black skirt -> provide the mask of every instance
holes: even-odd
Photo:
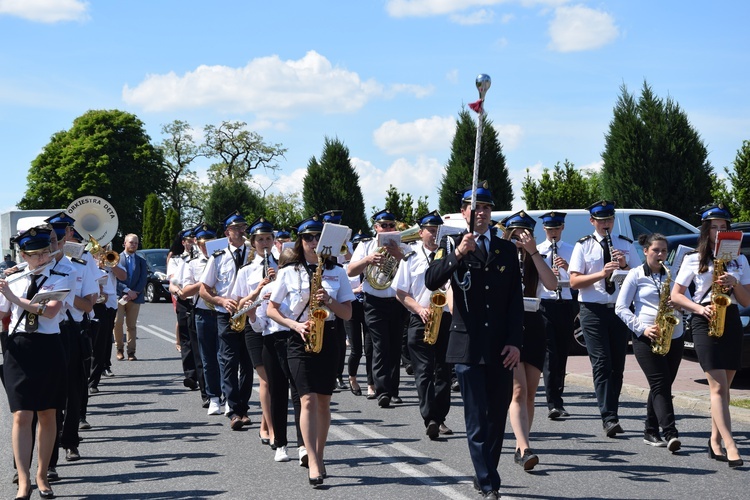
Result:
[[[708,321],[705,317],[693,314],[691,320],[691,330],[695,348],[701,368],[706,372],[712,370],[741,370],[742,358],[742,349],[743,333],[739,310],[735,303],[727,307],[726,313],[724,333],[721,337],[708,337]]]
[[[337,375],[337,370],[340,360],[340,350],[337,336],[341,334],[335,326],[335,321],[326,321],[325,325],[322,350],[318,353],[307,353],[304,348],[304,343],[300,335],[295,332],[291,332],[287,346],[288,363],[291,375],[295,383],[300,396],[312,393],[327,395],[332,395]]]
[[[64,347],[59,334],[49,334],[16,332],[7,341],[4,357],[3,375],[6,392],[11,412],[22,410],[35,411],[64,408],[66,399],[67,374]]]
[[[523,343],[521,351],[521,362],[529,364],[542,371],[546,354],[546,336],[543,317],[540,310],[535,312],[524,312],[524,322]]]
[[[263,334],[255,331],[248,325],[244,331],[245,338],[245,342],[253,367],[256,368],[263,365],[263,359],[262,355],[263,349]]]

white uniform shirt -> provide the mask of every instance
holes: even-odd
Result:
[[[646,275],[643,264],[630,270],[623,282],[617,299],[615,312],[628,327],[632,331],[639,337],[643,334],[646,328],[654,324],[660,301],[662,288],[667,279],[666,274],[652,274]],[[683,333],[683,320],[674,329],[672,338],[680,338]],[[634,305],[635,313],[630,310],[630,304]],[[674,280],[670,287],[670,292],[674,285]],[[679,318],[681,313],[675,312]]]
[[[351,262],[356,262],[375,252],[379,247],[376,237],[370,240],[360,242],[353,254],[351,258]],[[382,298],[395,298],[395,289],[392,287],[388,287],[383,290],[373,289],[365,277],[363,280],[363,292],[370,295]],[[404,251],[404,245],[400,246]],[[362,271],[365,273],[366,268]],[[404,252],[407,253],[408,249]]]
[[[280,270],[276,280],[276,287],[271,296],[270,300],[278,304],[285,304],[289,311],[288,318],[300,322],[306,321],[309,313],[310,275],[302,264],[285,266]],[[333,269],[324,269],[322,273],[322,286],[333,299],[340,303],[356,300],[349,284],[348,277],[342,267],[334,265]],[[331,313],[326,321],[331,321],[335,320],[335,314]]]
[[[73,320],[77,322],[81,322],[84,316],[84,312],[74,307],[74,301],[75,295],[82,298],[92,294],[99,294],[99,286],[96,280],[99,276],[97,267],[97,274],[93,275],[89,270],[88,265],[80,262],[68,260],[68,257],[64,257],[60,262],[67,261],[70,265],[75,275],[75,284],[73,289],[74,293],[69,294],[66,303],[63,320],[68,319],[66,312],[68,310]]]
[[[199,282],[200,278],[204,271],[209,258],[201,253],[198,257],[192,259],[185,263],[186,264],[179,269],[179,274],[175,277],[179,286],[183,288],[189,285],[195,284]],[[197,291],[193,297],[193,301],[196,308],[207,310],[209,309],[204,300],[200,297]]]
[[[693,301],[702,304],[708,304],[711,300],[711,291],[713,276],[713,261],[709,262],[708,269],[705,273],[698,273],[699,265],[699,255],[696,251],[685,256],[675,279],[676,283],[688,287],[693,281],[695,284],[695,291],[693,295]],[[738,280],[738,284],[745,285],[750,284],[750,270],[747,259],[744,255],[739,255],[737,258],[727,263],[725,267],[726,272]],[[735,299],[733,303],[738,303]]]
[[[210,256],[202,275],[200,281],[210,288],[215,287],[217,296],[224,297],[230,297],[237,271],[234,259],[234,252],[236,248],[230,245],[220,252],[216,252]],[[216,312],[229,313],[226,309],[220,306],[216,306]],[[243,246],[240,251],[244,251],[245,260],[247,260],[249,249]]]
[[[602,271],[604,267],[603,250],[601,242],[604,238],[595,233],[575,244],[569,264],[568,273],[575,272],[586,275]],[[603,304],[614,304],[617,299],[618,291],[610,295],[606,291],[604,279],[599,279],[594,284],[579,290],[579,301]],[[611,235],[612,243],[615,248],[623,253],[629,267],[634,268],[641,264],[637,251],[633,243],[616,235]]]
[[[64,264],[59,269],[55,269],[56,273],[52,273],[52,268],[47,268],[41,272],[36,283],[41,284],[37,293],[67,289],[71,290],[70,296],[75,285],[75,276],[67,273],[68,269]],[[12,304],[4,295],[0,294],[0,311],[6,312],[11,310],[11,317],[8,331],[24,332],[25,320],[19,321],[24,312],[22,308]],[[59,324],[64,319],[64,306],[54,318],[38,317],[38,324],[37,333],[50,334],[56,334],[60,332]],[[9,284],[10,288],[17,297],[25,297],[31,282],[31,275],[25,278],[20,278]]]
[[[552,258],[552,241],[546,240],[537,246],[537,251],[544,256],[545,263],[551,268],[553,267]],[[574,246],[564,241],[557,241],[557,252],[560,257],[570,264]],[[544,287],[540,279],[537,297],[544,299],[548,299],[557,300],[557,295],[556,290],[549,290]],[[564,300],[572,300],[572,295],[569,287],[561,287],[561,298]],[[569,276],[568,272],[559,267],[559,280],[569,280]]]
[[[256,254],[252,262],[243,267],[239,270],[232,290],[230,296],[234,299],[238,300],[248,295],[255,290],[263,279],[264,261],[264,256],[261,254]],[[279,266],[269,252],[269,267],[277,271]],[[262,294],[266,293],[264,288]]]
[[[101,274],[108,276],[101,288],[101,292],[107,295],[105,306],[112,309],[117,309],[117,301],[118,299],[116,290],[117,280],[110,268],[103,269],[99,269]]]
[[[276,332],[288,330],[287,328],[280,325],[268,317],[267,314],[268,301],[264,300],[256,310],[256,322],[249,322],[254,331],[267,335],[271,335]],[[265,286],[262,292],[262,296],[265,296],[268,292],[272,294],[277,285],[277,281],[274,281]],[[281,313],[288,318],[291,312],[286,303],[281,303],[279,308]]]
[[[426,271],[429,266],[429,257],[432,252],[425,248],[421,241],[416,243],[411,247],[414,252],[409,258],[401,262],[392,286],[396,290],[400,290],[409,294],[422,307],[430,307],[430,298],[433,292],[426,288],[424,281]],[[443,310],[448,311],[447,304]]]

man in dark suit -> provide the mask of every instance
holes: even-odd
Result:
[[[453,313],[446,362],[455,364],[455,369],[464,402],[465,425],[471,459],[475,470],[474,487],[486,498],[498,498],[501,480],[497,471],[512,388],[512,370],[520,360],[520,348],[522,344],[523,306],[520,269],[518,265],[515,245],[496,236],[489,226],[494,201],[485,181],[476,190],[476,213],[474,231],[442,237],[434,260],[426,272],[425,283],[430,290],[435,290],[450,280],[453,293]],[[473,191],[470,187],[460,193],[462,200],[461,212],[468,225],[471,215],[470,202]]]
[[[124,360],[124,350],[126,346],[128,361],[136,361],[136,326],[140,305],[146,301],[143,292],[147,283],[147,265],[146,260],[136,254],[139,243],[139,237],[132,233],[125,236],[124,243],[124,251],[121,255],[119,264],[127,273],[127,278],[123,280],[118,280],[117,291],[119,297],[117,313],[115,318],[114,333],[118,360]],[[127,345],[124,347],[123,336],[123,324],[126,324],[127,338]]]

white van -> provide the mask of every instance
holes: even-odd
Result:
[[[612,233],[625,236],[636,242],[636,247],[643,258],[642,252],[637,243],[637,239],[640,234],[658,232],[666,236],[671,235],[699,233],[698,229],[685,221],[668,213],[656,210],[616,208],[615,207],[615,221]],[[572,244],[582,237],[593,233],[594,229],[590,221],[590,212],[585,209],[555,209],[551,210],[530,210],[526,212],[537,221],[534,235],[537,243],[544,241],[545,237],[540,217],[547,212],[553,211],[566,213],[565,226],[562,236],[562,240]],[[442,215],[445,225],[463,229],[467,226],[460,212]],[[492,211],[492,219],[499,222],[516,211]]]

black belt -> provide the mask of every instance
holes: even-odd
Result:
[[[571,303],[574,301],[571,299],[541,299],[541,303],[543,304],[548,303]]]
[[[366,293],[365,292],[365,296],[370,299],[375,299],[379,301],[397,301],[396,297],[380,297],[372,294]]]

